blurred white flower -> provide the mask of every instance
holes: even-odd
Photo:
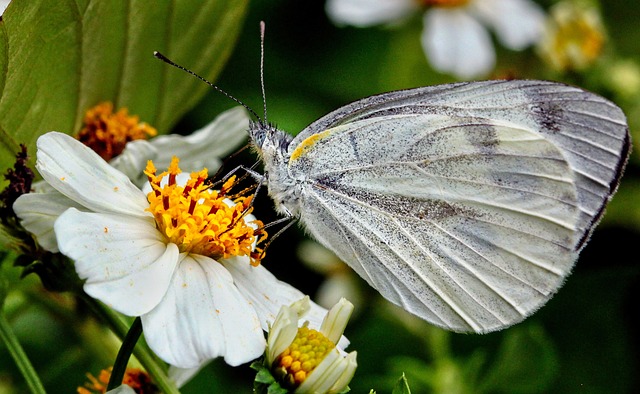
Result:
[[[424,27],[421,39],[424,52],[435,70],[467,79],[486,75],[495,67],[495,52],[488,29],[493,30],[501,43],[506,47],[513,50],[521,50],[538,41],[541,37],[544,20],[544,11],[531,0],[343,0],[327,0],[326,7],[327,15],[337,24],[348,24],[362,27],[375,25],[396,23],[414,13],[424,10],[423,21]]]
[[[615,61],[610,67],[610,72],[605,77],[609,87],[622,97],[629,99],[640,95],[640,65],[635,60],[629,59],[623,59]]]
[[[265,362],[272,374],[282,387],[297,393],[339,393],[346,389],[354,374],[357,366],[355,351],[347,354],[339,343],[345,328],[353,310],[353,305],[343,298],[333,306],[319,326],[306,322],[299,328],[299,320],[303,319],[310,308],[310,298],[306,297],[288,306],[282,306],[269,333]]]
[[[328,308],[334,305],[342,298],[348,299],[355,305],[356,309],[362,304],[363,300],[360,278],[354,275],[353,271],[331,251],[315,241],[309,240],[305,240],[298,245],[297,252],[298,258],[308,267],[314,271],[324,276],[325,280],[320,285],[316,293],[314,298],[317,303],[323,307]]]
[[[38,138],[37,169],[48,184],[75,204],[54,220],[55,237],[60,251],[75,261],[75,268],[80,278],[85,280],[84,289],[86,293],[125,315],[141,317],[145,337],[152,350],[168,363],[181,368],[196,368],[211,358],[223,357],[228,364],[237,365],[253,360],[264,352],[265,342],[262,330],[267,330],[281,306],[301,298],[303,294],[291,286],[278,280],[262,266],[252,252],[260,233],[253,233],[261,224],[250,214],[236,220],[247,207],[249,198],[239,197],[232,201],[225,197],[232,180],[223,185],[220,192],[210,190],[204,183],[207,177],[206,170],[191,175],[185,184],[179,184],[176,160],[165,174],[156,175],[151,165],[147,170],[153,190],[146,194],[132,184],[128,177],[111,166],[85,145],[65,134],[52,132]],[[27,230],[35,232],[31,227],[48,208],[46,194],[32,193],[21,196],[14,205],[14,210]],[[313,304],[310,315],[319,322],[325,309]]]
[[[555,69],[561,71],[583,70],[593,64],[602,55],[606,38],[604,26],[597,8],[565,1],[556,4],[551,8],[550,17],[545,26],[544,37],[537,47],[541,57]]]

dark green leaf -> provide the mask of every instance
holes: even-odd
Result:
[[[0,85],[2,89],[0,100],[0,169],[9,167],[20,142],[26,143],[33,157],[37,136],[52,130],[73,134],[78,131],[85,111],[102,101],[112,101],[117,108],[124,107],[162,132],[168,131],[186,111],[193,107],[208,89],[206,84],[154,58],[152,52],[157,50],[206,78],[214,81],[229,56],[243,20],[248,0],[227,1],[221,0],[180,0],[172,2],[73,0],[48,1],[44,0],[14,0],[3,16],[0,28]]]

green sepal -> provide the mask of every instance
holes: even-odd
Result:
[[[264,365],[264,359],[259,360],[255,361],[249,366],[253,369],[257,371],[256,377],[254,381],[254,392],[258,394],[285,394],[290,392],[288,389],[282,388],[266,365]]]

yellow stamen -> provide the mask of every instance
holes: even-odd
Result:
[[[309,328],[305,325],[299,329],[294,340],[288,348],[276,358],[272,366],[272,370],[274,377],[279,380],[282,386],[289,389],[294,389],[302,383],[336,345],[318,331]]]
[[[445,8],[452,8],[462,6],[467,4],[470,0],[418,0],[422,5]]]
[[[257,266],[263,256],[262,249],[252,250],[256,244],[262,242],[266,237],[266,233],[262,230],[257,231],[245,222],[244,215],[252,212],[251,197],[231,196],[229,192],[236,182],[235,175],[226,181],[219,190],[211,190],[206,181],[208,174],[206,169],[192,174],[184,186],[176,184],[176,178],[181,172],[178,166],[178,159],[174,157],[167,171],[157,175],[154,165],[150,160],[145,171],[153,190],[147,196],[150,205],[148,209],[154,216],[158,228],[170,242],[176,244],[181,252],[195,253],[217,259],[235,256],[250,256],[252,266]],[[260,229],[264,226],[261,221],[256,220],[251,223]],[[161,185],[161,181],[167,176],[167,182]]]
[[[127,142],[140,139],[146,139],[157,134],[156,129],[145,123],[141,123],[138,116],[129,116],[127,108],[122,108],[115,113],[113,111],[113,104],[109,102],[103,102],[86,111],[83,128],[78,134],[77,138],[86,145],[96,152],[104,159],[108,161],[117,156],[122,152]]]

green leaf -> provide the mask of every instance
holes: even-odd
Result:
[[[283,388],[277,383],[272,383],[268,388],[267,394],[286,394],[290,392],[289,390]]]
[[[191,109],[209,88],[206,84],[154,58],[152,54],[154,49],[210,80],[215,80],[230,54],[242,24],[248,0],[178,0],[170,2],[151,2],[140,0],[75,0],[14,0],[0,21],[0,136],[0,170],[9,167],[20,142],[26,143],[32,157],[35,152],[35,141],[41,134],[53,130],[72,134],[78,132],[85,110],[103,101],[112,101],[116,108],[124,107],[163,133],[168,131],[187,110]]]
[[[392,394],[411,394],[411,391],[409,387],[408,382],[405,375],[404,376],[404,372],[397,382],[393,389]]]

